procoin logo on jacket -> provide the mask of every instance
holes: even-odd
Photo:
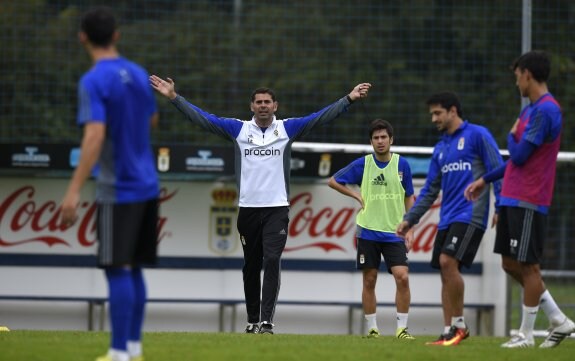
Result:
[[[281,151],[278,149],[271,147],[273,148],[246,148],[244,151],[244,157],[253,156],[281,156]]]
[[[444,165],[441,169],[441,173],[446,173],[454,171],[470,171],[471,169],[471,163],[467,162],[464,162],[460,160],[459,162],[454,162],[447,164]]]

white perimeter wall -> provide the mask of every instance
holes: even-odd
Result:
[[[92,184],[85,189],[78,223],[70,229],[62,229],[57,223],[57,208],[67,185],[66,179],[0,178],[0,295],[106,296],[106,286],[102,271],[94,268],[72,267],[7,266],[7,260],[19,256],[82,256],[95,254],[92,206]],[[234,205],[217,206],[211,191],[235,189],[231,183],[165,181],[163,193],[160,257],[198,258],[217,261],[242,258],[241,248],[235,229]],[[354,216],[358,205],[322,184],[294,184],[291,189],[292,204],[289,237],[284,259],[296,261],[349,261],[355,259],[354,236]],[[241,269],[146,269],[149,297],[243,299]],[[342,271],[283,270],[280,300],[316,300],[361,301],[361,273],[349,269]],[[83,303],[0,301],[0,324],[15,329],[87,329],[87,305]],[[496,335],[505,335],[506,279],[499,265],[499,257],[493,254],[494,231],[489,229],[475,261],[483,265],[483,275],[465,274],[465,302],[496,304],[494,326]],[[218,306],[209,304],[158,304],[149,304],[145,327],[147,331],[218,331]],[[274,322],[279,333],[347,333],[347,309],[339,306],[320,307],[278,305]],[[412,265],[427,263],[431,256],[429,239],[433,239],[438,212],[435,206],[416,229],[417,246],[409,255]],[[412,302],[440,302],[440,281],[438,273],[412,273],[410,277]],[[409,326],[414,334],[437,334],[442,328],[441,309],[411,308]],[[381,272],[377,287],[378,301],[394,302],[395,287],[391,275]],[[378,309],[378,323],[384,332],[391,334],[395,328],[395,310],[391,308]],[[216,217],[231,217],[234,226],[227,235],[215,227]],[[245,308],[240,304],[235,319],[237,331],[242,331],[245,321]],[[475,311],[465,310],[466,321],[475,329]],[[354,331],[359,332],[361,313],[354,314]],[[225,330],[231,329],[231,315],[228,309]]]

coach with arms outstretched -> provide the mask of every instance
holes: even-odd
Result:
[[[314,128],[333,120],[343,113],[356,100],[367,96],[371,83],[359,83],[351,92],[334,103],[308,116],[280,120],[275,117],[278,106],[273,90],[266,88],[258,88],[252,92],[250,106],[254,116],[248,121],[219,117],[209,113],[188,102],[176,93],[174,81],[169,78],[165,80],[152,74],[150,81],[152,87],[167,98],[193,123],[234,143],[236,180],[239,191],[239,211],[237,223],[244,255],[243,280],[248,324],[244,332],[273,334],[273,318],[280,286],[280,267],[281,255],[285,247],[288,231],[290,158],[292,143],[306,134]],[[260,274],[263,267],[264,272],[263,285]]]

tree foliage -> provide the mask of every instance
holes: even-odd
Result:
[[[368,81],[374,85],[370,96],[333,124],[309,135],[305,140],[326,142],[365,143],[367,121],[379,116],[390,120],[396,128],[396,145],[433,145],[437,139],[425,107],[425,99],[433,92],[449,89],[461,95],[466,119],[485,125],[493,132],[501,147],[505,148],[505,135],[517,116],[521,103],[509,65],[521,52],[522,17],[520,0],[502,2],[475,0],[461,2],[449,0],[372,1],[352,2],[340,0],[275,1],[264,5],[260,1],[200,0],[191,2],[162,0],[89,1],[22,0],[0,3],[0,35],[3,45],[0,63],[0,142],[77,142],[79,133],[75,126],[77,80],[91,64],[76,39],[80,14],[92,5],[111,5],[120,16],[122,37],[119,47],[124,55],[144,65],[150,72],[175,79],[178,91],[193,103],[215,114],[246,119],[250,118],[249,97],[252,89],[263,85],[275,88],[280,105],[278,117],[300,116],[315,111],[345,95],[357,82]],[[533,0],[532,48],[545,49],[552,55],[553,67],[550,89],[561,103],[567,120],[575,106],[575,46],[572,40],[575,7],[568,1]],[[158,98],[162,122],[154,142],[203,144],[222,141],[188,124],[164,99]],[[573,127],[565,127],[562,149],[575,151]]]

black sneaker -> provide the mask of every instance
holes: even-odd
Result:
[[[259,333],[259,326],[256,324],[248,324],[246,327],[244,332],[250,334],[255,334]]]
[[[264,321],[264,322],[261,323],[259,331],[260,334],[273,334],[273,324]]]

